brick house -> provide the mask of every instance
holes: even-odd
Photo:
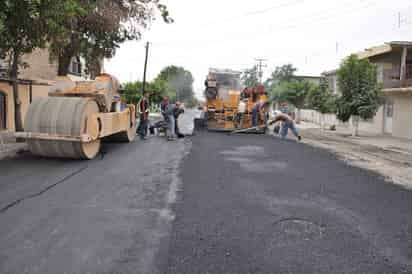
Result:
[[[18,85],[19,83],[19,92],[18,96],[21,108],[23,123],[24,125],[24,117],[27,109],[33,98],[37,97],[48,96],[49,88],[57,76],[57,62],[51,60],[48,49],[38,49],[33,52],[22,57],[22,61],[28,64],[28,68],[21,68],[20,71]],[[0,60],[0,132],[5,131],[12,132],[15,130],[14,115],[14,100],[11,80],[8,79],[6,73],[7,69],[7,65],[4,60]],[[69,68],[69,77],[73,80],[83,80],[88,78],[85,72],[85,68],[84,61],[80,58],[74,56]]]

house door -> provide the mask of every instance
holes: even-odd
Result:
[[[393,123],[394,105],[393,100],[388,99],[385,103],[384,112],[384,132],[388,134],[392,134],[393,128]]]
[[[0,130],[2,130],[6,129],[6,95],[0,91]]]

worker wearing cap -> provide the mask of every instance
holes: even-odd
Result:
[[[290,128],[292,132],[300,142],[301,138],[301,137],[298,132],[295,123],[292,118],[288,115],[279,111],[275,111],[275,118],[268,124],[271,125],[280,121],[282,122],[280,134],[283,140],[287,137]]]
[[[146,139],[149,120],[149,98],[148,100],[149,94],[145,92],[143,96],[140,100],[138,104],[137,109],[139,114],[140,122],[137,130],[141,139],[142,140]]]

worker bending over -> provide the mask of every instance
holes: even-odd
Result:
[[[275,111],[275,115],[274,120],[273,120],[268,124],[271,125],[280,121],[282,122],[280,134],[283,140],[284,139],[288,136],[288,131],[290,128],[292,132],[300,142],[301,138],[301,137],[298,132],[294,121],[290,116],[286,114],[279,111]]]

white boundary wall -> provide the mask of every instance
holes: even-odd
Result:
[[[327,128],[333,125],[343,128],[350,129],[352,124],[352,118],[348,123],[344,123],[338,119],[335,114],[322,114],[315,110],[305,109],[301,109],[301,120],[304,121],[313,123],[322,126],[323,128]],[[375,117],[368,121],[359,121],[359,130],[366,133],[375,134],[383,134],[383,107],[380,107]]]

